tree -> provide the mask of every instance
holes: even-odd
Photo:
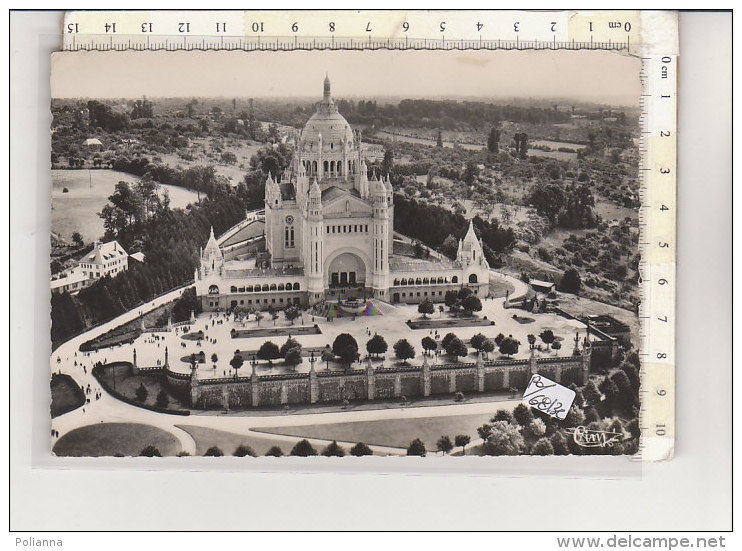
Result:
[[[356,359],[358,351],[358,346],[357,342],[353,336],[347,333],[340,333],[335,339],[332,346],[332,350],[335,355],[340,357],[346,364],[349,367],[352,362]]]
[[[279,347],[271,341],[267,341],[262,344],[257,353],[257,357],[262,360],[267,360],[272,366],[272,360],[280,358],[281,356]]]
[[[433,314],[435,310],[434,305],[432,301],[429,297],[423,300],[418,306],[418,312],[422,314],[426,320],[428,314]]]
[[[264,317],[263,313],[259,310],[255,312],[255,319],[259,328],[260,325],[260,322]]]
[[[156,406],[160,408],[165,409],[169,406],[169,398],[167,394],[164,389],[161,389],[158,394],[156,398]]]
[[[557,341],[555,340],[552,345],[552,349],[556,351],[560,350],[562,346],[560,341]]]
[[[488,136],[487,147],[488,151],[495,154],[499,152],[499,146],[500,134],[498,130],[492,127]]]
[[[216,353],[212,353],[211,358],[212,363],[216,364],[218,360],[218,357]]]
[[[290,455],[295,456],[303,457],[316,456],[317,452],[308,440],[303,439],[298,442],[295,445],[292,449]]]
[[[141,382],[135,393],[135,397],[138,402],[143,403],[147,400],[148,393],[147,389]]]
[[[443,349],[447,349],[451,341],[456,338],[455,334],[451,332],[448,332],[443,338],[441,342],[441,345]]]
[[[495,350],[495,343],[490,339],[486,339],[483,344],[482,346],[482,350],[488,355]]]
[[[471,439],[470,435],[460,434],[456,435],[454,440],[455,446],[462,448],[462,455],[465,455],[465,447],[470,443]]]
[[[216,446],[211,446],[204,454],[204,456],[216,457],[220,457],[224,455],[223,451],[218,447]]]
[[[139,456],[146,457],[162,457],[160,452],[155,446],[149,445],[144,448],[140,452]]]
[[[400,339],[394,344],[394,348],[395,356],[406,364],[408,359],[411,359],[415,357],[415,352],[414,348],[407,339]]]
[[[475,350],[479,351],[483,350],[484,343],[487,339],[487,337],[481,333],[476,333],[470,340],[470,344]]]
[[[512,412],[508,410],[502,409],[497,410],[495,416],[491,420],[491,422],[501,421],[505,421],[510,423],[514,423],[516,422]]]
[[[550,437],[550,442],[552,446],[553,452],[556,455],[569,455],[569,450],[566,439],[561,432],[556,432]]]
[[[358,457],[372,455],[373,453],[371,449],[365,444],[361,442],[359,442],[352,447],[350,451],[351,455]]]
[[[477,164],[474,160],[470,160],[466,162],[464,171],[462,175],[462,180],[468,184],[472,184],[479,175],[479,168]]]
[[[293,325],[295,320],[301,315],[301,313],[298,307],[294,305],[289,305],[284,309],[284,314],[287,320]]]
[[[531,334],[528,334],[527,339],[529,344],[529,348],[532,349],[535,347],[536,340],[537,340],[535,335]]]
[[[518,426],[502,421],[498,421],[493,424],[485,441],[482,446],[482,450],[485,455],[491,455],[496,456],[507,455],[512,456],[517,455],[521,455],[525,449],[525,442],[521,434]]]
[[[437,133],[436,143],[436,147],[441,148],[443,147],[443,142],[441,130],[439,129]]]
[[[426,353],[431,353],[437,349],[437,343],[434,339],[429,336],[425,336],[422,340],[421,344]]]
[[[531,408],[522,403],[520,403],[514,408],[513,412],[513,416],[516,422],[520,425],[525,427],[529,425],[533,422],[534,418]]]
[[[301,351],[301,346],[299,342],[292,338],[288,337],[279,350],[280,356],[285,358],[288,351],[294,348],[299,348]]]
[[[240,444],[234,451],[233,456],[240,457],[245,457],[247,456],[256,457],[256,454],[252,448],[248,445],[244,444]]]
[[[477,296],[472,294],[468,296],[462,301],[462,305],[465,311],[466,315],[470,315],[474,312],[482,311],[482,305],[481,301]]]
[[[539,336],[544,343],[547,344],[547,349],[551,347],[549,346],[554,342],[555,338],[555,336],[552,330],[548,329],[547,329],[543,331],[542,331]]]
[[[382,176],[387,174],[391,174],[393,169],[394,161],[394,151],[390,148],[385,149],[385,150],[381,166],[381,170]]]
[[[407,449],[407,456],[415,456],[426,457],[426,448],[424,444],[421,439],[417,438],[412,441]]]
[[[84,240],[81,234],[78,231],[74,231],[71,237],[73,242],[75,246],[80,247],[84,246]]]
[[[381,335],[375,334],[369,339],[366,344],[366,348],[368,353],[379,357],[379,355],[384,354],[388,349],[388,345],[385,340]]]
[[[453,444],[449,436],[445,435],[440,437],[436,444],[437,450],[441,452],[445,455],[450,452],[453,448]]]
[[[551,442],[548,438],[542,437],[535,443],[531,451],[531,455],[545,456],[549,455],[553,455],[555,451]]]
[[[458,250],[458,241],[453,235],[449,234],[442,243],[441,248],[441,252],[448,257],[455,260]]]
[[[454,290],[447,290],[444,297],[444,302],[452,311],[457,308],[458,304],[458,293]]]
[[[290,366],[294,368],[303,361],[301,347],[296,347],[289,349],[284,357],[285,364]]]
[[[326,363],[326,367],[329,371],[329,361],[333,361],[335,358],[335,356],[330,349],[324,349],[321,354],[321,361],[323,361]]]
[[[574,268],[568,268],[564,273],[559,283],[558,287],[560,291],[575,294],[579,293],[581,286],[581,279],[578,271]]]
[[[345,450],[341,446],[340,447],[334,439],[322,452],[322,455],[328,457],[345,457]]]
[[[510,336],[504,339],[503,339],[499,346],[499,351],[509,357],[518,352],[520,341],[516,340]]]
[[[455,358],[462,357],[468,355],[468,349],[465,343],[458,337],[454,337],[448,344],[449,345],[445,348],[447,353]]]
[[[235,353],[233,357],[230,361],[230,365],[235,371],[235,377],[237,373],[237,372],[242,366],[244,362],[244,361],[240,353],[236,352]]]
[[[284,455],[280,447],[278,446],[272,446],[266,453],[265,455],[268,456],[277,457],[281,457]]]

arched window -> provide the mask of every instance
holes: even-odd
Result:
[[[453,276],[451,280],[452,283],[458,283],[458,278],[457,276]]]
[[[444,283],[444,278],[442,277],[438,277],[437,279],[437,283],[439,284]]]
[[[272,291],[276,291],[277,289],[277,285],[274,283],[270,285],[270,290]]]
[[[246,287],[246,292],[253,292],[253,286],[251,285]]]
[[[423,279],[423,283],[424,285],[428,285],[430,282],[428,278],[427,277]]]
[[[317,163],[317,161],[313,161],[312,164],[312,171],[313,173],[317,173],[318,168]]]
[[[219,290],[218,286],[214,285],[211,285],[208,290],[208,294],[211,295],[217,295],[219,294]]]
[[[324,167],[324,171],[325,173],[329,171],[329,163],[328,161],[324,161],[323,165]]]
[[[400,284],[399,279],[394,279],[394,285],[397,286]]]
[[[268,284],[263,284],[262,287],[262,291],[265,292],[269,291],[269,287]]]
[[[478,281],[477,275],[475,274],[470,274],[469,279],[468,277],[469,283],[477,283]]]
[[[300,290],[300,286],[299,282],[295,282],[293,286],[293,290]]]
[[[422,282],[421,278],[417,278],[415,281],[416,286],[417,285],[421,285],[422,283]]]
[[[237,291],[237,287],[235,286],[231,286],[230,291],[232,293],[236,293]]]
[[[279,283],[278,286],[278,291],[283,291],[285,287],[283,283]]]
[[[339,161],[338,160],[336,167],[336,171],[338,176],[340,176],[342,173],[342,163]]]

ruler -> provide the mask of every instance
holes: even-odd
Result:
[[[62,51],[287,50],[404,49],[483,50],[609,50],[621,54],[641,57],[643,92],[640,99],[641,115],[640,209],[641,345],[641,445],[636,460],[662,460],[672,458],[675,432],[674,411],[675,387],[676,124],[678,43],[676,14],[669,12],[609,11],[436,11],[413,10],[316,11],[67,11],[62,27]]]

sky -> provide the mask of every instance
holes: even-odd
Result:
[[[158,51],[134,52],[60,52],[53,54],[51,80],[52,98],[221,97],[313,97],[321,94],[325,73],[330,75],[334,97],[370,97],[401,96],[410,98],[452,96],[491,98],[563,98],[626,106],[637,106],[641,88],[639,73],[641,66],[638,58],[612,52],[551,50],[535,51],[408,51],[367,50],[361,51],[212,52]]]

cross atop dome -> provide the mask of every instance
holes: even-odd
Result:
[[[327,103],[327,101],[332,101],[331,96],[331,86],[329,76],[326,72],[326,76],[324,80],[324,99]]]

